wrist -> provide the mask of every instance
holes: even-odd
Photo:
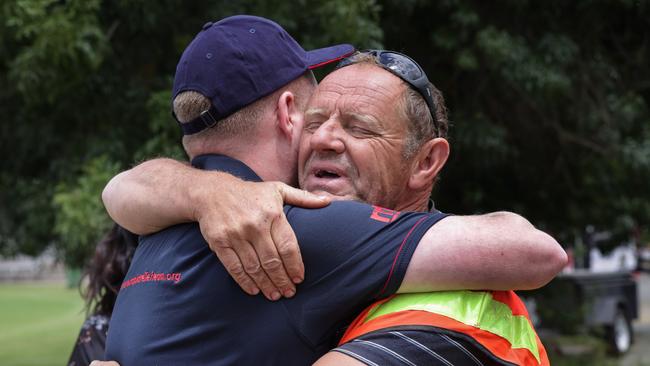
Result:
[[[188,221],[199,222],[201,218],[205,204],[210,200],[207,196],[208,191],[205,189],[211,184],[204,179],[208,172],[192,172],[192,174],[188,175],[184,190],[185,196],[180,205],[184,207],[183,214]]]
[[[189,221],[200,221],[203,215],[210,210],[214,210],[223,200],[229,197],[237,196],[235,191],[245,182],[229,174],[221,172],[195,171],[188,178],[185,191],[186,198],[183,204],[186,209],[186,214]]]

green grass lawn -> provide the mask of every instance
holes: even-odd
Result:
[[[9,366],[66,365],[69,356],[84,318],[83,303],[77,289],[67,289],[64,284],[0,284],[0,365]]]

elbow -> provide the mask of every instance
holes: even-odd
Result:
[[[107,213],[113,221],[131,232],[135,234],[142,235],[143,233],[137,226],[129,225],[129,221],[128,202],[125,197],[125,192],[128,192],[127,187],[125,187],[123,182],[129,171],[125,171],[115,176],[107,183],[102,192],[101,198]]]
[[[546,243],[545,245],[546,249],[545,258],[548,264],[548,268],[547,272],[548,280],[543,284],[545,284],[553,278],[559,273],[567,266],[568,262],[568,256],[566,252],[558,242],[554,238],[547,234],[543,232],[540,233],[545,237]]]
[[[113,216],[113,205],[115,201],[115,197],[116,183],[115,181],[117,177],[113,177],[106,185],[103,190],[101,194],[101,198],[104,206],[107,212],[112,219],[116,219]]]
[[[555,243],[553,256],[552,258],[552,262],[554,266],[553,271],[556,275],[567,267],[569,261],[567,253],[558,242],[553,239],[554,243]]]
[[[538,269],[533,277],[528,289],[534,289],[542,287],[552,280],[559,273],[567,266],[568,260],[568,256],[566,252],[556,240],[546,233],[539,231],[539,239],[533,243],[536,249],[537,254],[534,260],[534,266]]]
[[[545,285],[550,281],[567,266],[568,260],[568,256],[566,252],[558,242],[550,235],[536,228],[526,218],[510,212],[496,212],[495,216],[500,217],[504,220],[508,220],[513,227],[519,228],[517,241],[521,244],[525,243],[527,260],[522,261],[520,264],[526,263],[526,267],[522,269],[522,278],[525,283],[525,288],[520,289],[536,289]]]

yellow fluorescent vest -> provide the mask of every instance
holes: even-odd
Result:
[[[382,329],[410,325],[428,325],[464,334],[481,345],[497,357],[518,365],[545,366],[549,365],[546,352],[533,327],[524,304],[513,291],[447,291],[440,292],[405,294],[398,294],[373,304],[358,316],[341,339],[340,345],[364,334]]]

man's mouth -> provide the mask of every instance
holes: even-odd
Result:
[[[312,191],[320,191],[327,192],[334,195],[340,194],[341,192],[349,190],[350,183],[347,169],[343,166],[327,162],[315,162],[309,169],[309,174],[305,176],[306,179],[301,182],[303,188]]]
[[[331,171],[323,169],[320,169],[315,171],[314,175],[318,178],[331,179],[339,178],[340,176],[338,173]]]

